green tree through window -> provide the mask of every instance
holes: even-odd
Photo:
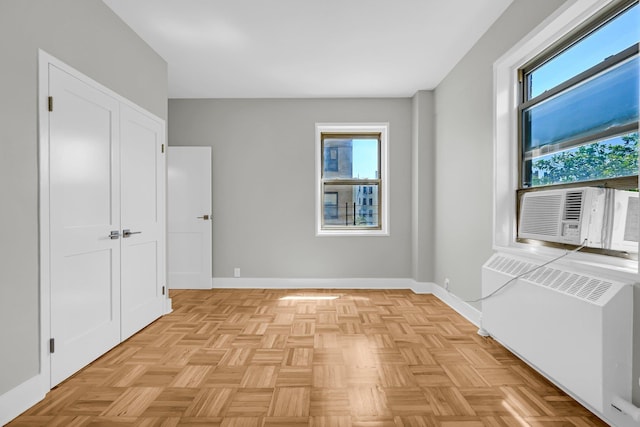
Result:
[[[617,143],[597,142],[547,156],[541,157],[532,162],[532,185],[537,186],[586,181],[609,178],[638,175],[638,133],[636,132],[617,138]]]

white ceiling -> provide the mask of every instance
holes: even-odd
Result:
[[[323,97],[409,97],[419,90],[435,88],[438,84],[509,5],[511,0],[132,0],[102,0],[168,62],[169,98],[278,98]]]

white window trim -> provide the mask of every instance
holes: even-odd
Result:
[[[315,153],[315,161],[316,165],[315,172],[316,189],[315,194],[316,212],[315,216],[316,230],[316,236],[389,236],[389,187],[389,168],[388,141],[389,123],[316,123],[315,130],[316,134]],[[380,202],[382,206],[381,213],[380,229],[338,229],[332,230],[322,229],[322,214],[323,210],[322,199],[322,185],[321,176],[322,170],[321,137],[322,133],[360,133],[363,132],[379,132],[381,136],[380,145],[381,191]]]
[[[493,237],[493,250],[523,254],[523,252],[545,256],[557,256],[565,252],[560,249],[516,242],[516,191],[518,187],[518,102],[518,69],[548,48],[554,43],[616,0],[574,0],[567,2],[494,63],[494,109],[494,154]],[[585,268],[606,269],[624,279],[638,280],[638,261],[587,253],[577,253],[562,261],[568,263],[576,263]]]

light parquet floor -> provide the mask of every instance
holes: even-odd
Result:
[[[11,422],[9,426],[220,426],[342,427],[431,426],[453,427],[500,426],[605,426],[600,420],[492,340],[476,335],[477,328],[432,295],[418,295],[409,290],[352,291],[310,290],[213,290],[209,291],[171,291],[174,313],[164,316],[51,391],[45,399]]]

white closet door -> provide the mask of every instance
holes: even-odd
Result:
[[[50,318],[51,337],[55,337],[55,351],[51,356],[51,387],[57,384],[120,342],[120,239],[110,239],[110,232],[120,230],[120,209],[119,176],[118,101],[54,66],[49,65],[49,93],[54,102],[53,111],[49,113],[50,255],[50,281],[51,285]]]
[[[164,306],[163,285],[165,281],[165,156],[162,152],[164,139],[164,124],[126,106],[121,106],[120,126],[121,144],[121,175],[122,273],[121,279],[122,301],[122,339],[124,340],[162,315]]]

